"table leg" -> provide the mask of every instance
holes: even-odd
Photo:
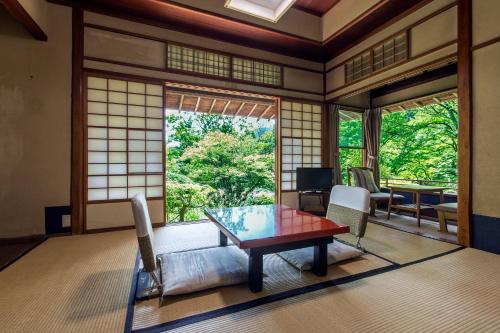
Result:
[[[326,244],[322,244],[314,246],[314,259],[313,272],[318,276],[325,276],[327,273],[327,244],[325,243]]]
[[[391,219],[390,218],[391,211],[392,207],[393,195],[393,190],[391,187],[390,191],[390,195],[388,205],[388,209],[387,220]]]
[[[417,222],[419,229],[421,224],[420,217],[420,206],[421,196],[420,192],[417,192],[416,195],[416,206]]]
[[[444,201],[444,193],[441,189],[441,191],[439,191],[440,198],[440,202],[441,204],[444,203],[445,199]]]
[[[223,231],[219,231],[219,246],[223,247],[227,246],[228,240],[226,235],[221,232]]]
[[[438,211],[438,217],[440,225],[440,231],[443,232],[447,232],[446,214],[444,212],[440,211]]]
[[[249,269],[248,284],[250,291],[255,292],[253,293],[262,291],[263,283],[263,256],[261,253],[257,253],[253,251],[250,251],[249,258]]]

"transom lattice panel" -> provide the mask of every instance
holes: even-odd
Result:
[[[321,116],[322,110],[321,105],[315,104],[285,101],[281,101],[281,117],[280,121],[281,127],[281,190],[286,191],[296,190],[296,171],[298,167],[321,167]]]
[[[233,72],[232,74],[234,79],[253,82],[261,83],[269,85],[280,86],[282,73],[281,72],[281,66],[273,64],[267,63],[262,62],[251,59],[245,59],[241,58],[233,57]]]
[[[163,86],[154,84],[89,76],[87,82],[87,185],[88,193],[87,198],[88,202],[97,201],[120,200],[129,198],[142,191],[148,198],[160,198],[164,196],[163,137],[164,120],[163,103]]]
[[[221,77],[229,77],[230,67],[230,57],[226,55],[198,49],[172,44],[168,44],[168,68],[186,71]]]

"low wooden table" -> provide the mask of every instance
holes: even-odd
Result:
[[[220,246],[227,246],[228,237],[237,246],[249,255],[249,272],[248,287],[253,292],[258,292],[262,290],[263,282],[263,255],[307,247],[314,247],[314,263],[313,272],[320,277],[327,274],[327,245],[333,242],[333,235],[350,232],[349,226],[339,224],[321,217],[315,216],[305,212],[299,211],[284,205],[265,205],[263,206],[253,206],[216,209],[206,209],[205,213],[214,224],[219,228]]]
[[[433,205],[421,204],[421,194],[439,194],[440,198],[440,203],[444,203],[444,190],[448,188],[445,187],[429,186],[414,184],[408,184],[404,185],[392,185],[388,186],[390,189],[390,197],[388,207],[388,212],[387,219],[390,219],[391,210],[394,209],[407,211],[416,213],[418,227],[420,227],[420,215],[422,208],[433,208]],[[392,204],[394,192],[398,192],[413,193],[413,204]]]

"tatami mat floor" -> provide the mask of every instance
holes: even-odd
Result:
[[[375,216],[369,216],[369,221],[386,226],[397,228],[397,229],[432,238],[446,241],[454,243],[457,243],[457,228],[456,224],[448,223],[448,232],[441,232],[439,229],[439,223],[440,222],[424,218],[421,219],[421,225],[419,228],[417,224],[417,219],[411,216],[401,214],[391,213],[391,217],[388,221],[387,216],[387,211],[376,210]]]
[[[272,303],[180,328],[168,332],[253,332],[368,332],[372,333],[403,332],[448,332],[452,333],[489,332],[500,332],[500,290],[498,286],[498,277],[500,273],[500,256],[471,249],[466,249],[439,258],[342,285]]]
[[[466,249],[421,263],[372,277],[240,311],[179,328],[177,332],[323,332],[473,332],[489,332],[500,331],[500,290],[497,285],[500,274],[500,257],[481,251]],[[65,237],[49,239],[0,273],[0,332],[124,332],[130,288],[137,250],[135,232],[131,230],[93,235]],[[158,235],[172,241],[158,246],[166,252],[182,244],[188,250],[191,245],[186,240],[193,236],[187,229],[173,237],[168,227],[157,230]],[[405,256],[392,258],[404,262],[411,262],[420,247],[425,255],[430,243],[422,241]],[[408,241],[403,235],[394,249],[403,251]],[[200,245],[209,246],[216,245],[210,236]],[[365,245],[369,250],[378,248],[368,240]],[[446,251],[443,247],[433,251]],[[380,247],[388,252],[385,244]],[[208,224],[200,228],[211,228]]]
[[[8,267],[0,273],[0,332],[123,332],[132,276],[137,250],[137,242],[134,230],[98,234],[51,238]]]

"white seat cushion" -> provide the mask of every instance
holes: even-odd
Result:
[[[248,256],[241,250],[234,246],[228,246],[226,247],[219,247],[189,251],[164,254],[160,255],[161,260],[163,284],[163,295],[171,295],[184,294],[216,287],[238,284],[247,281],[248,277]]]
[[[314,247],[309,247],[300,249],[276,253],[282,258],[300,270],[305,271],[313,269],[314,259]],[[364,254],[363,252],[353,247],[342,243],[338,241],[335,241],[328,245],[327,265],[331,265],[338,262],[350,259],[356,258]]]

